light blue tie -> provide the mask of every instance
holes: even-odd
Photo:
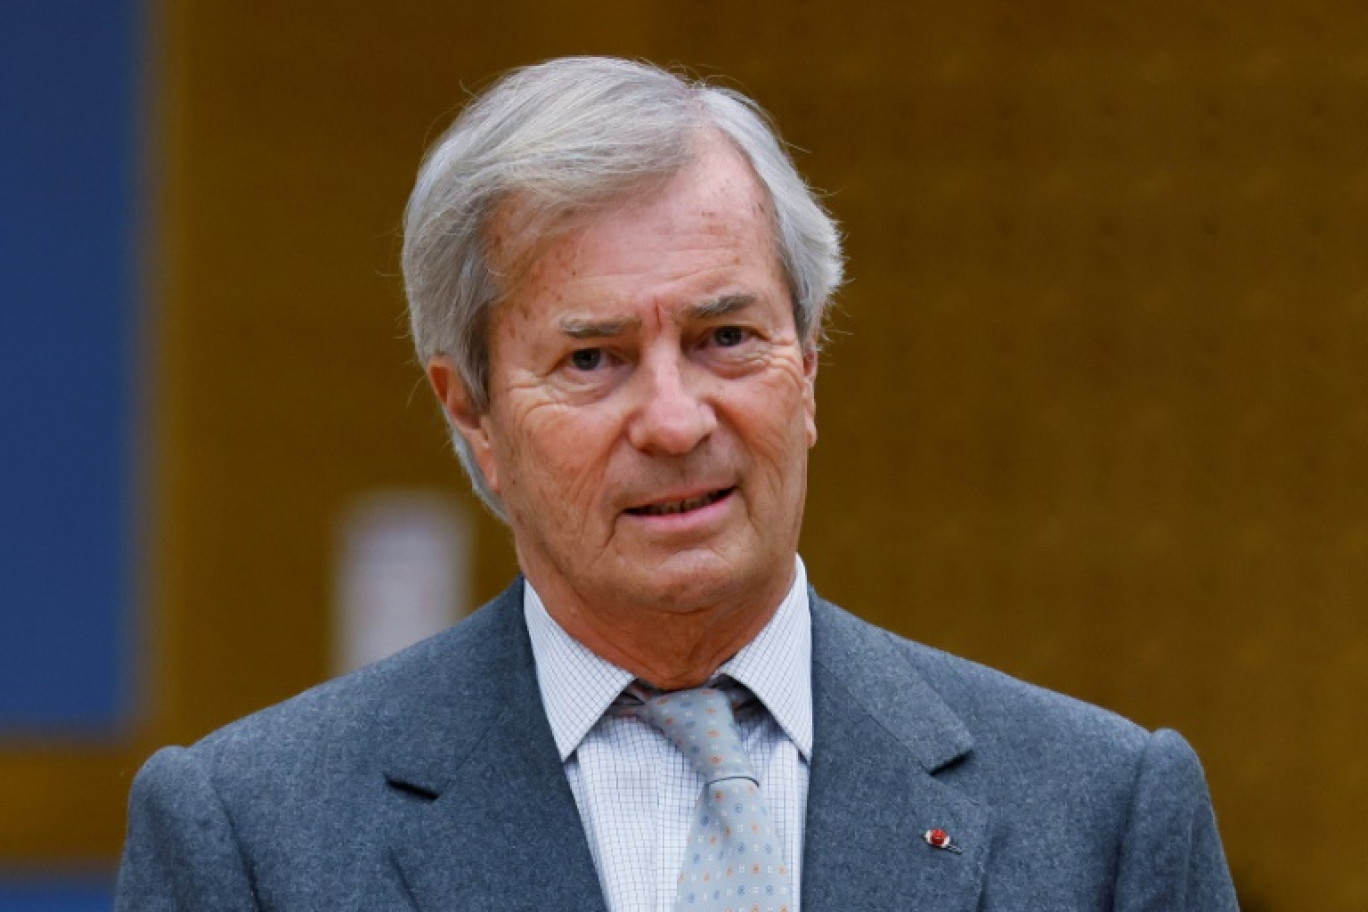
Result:
[[[679,879],[675,905],[676,912],[788,912],[792,907],[788,870],[755,771],[742,745],[733,712],[731,696],[718,689],[706,687],[646,697],[635,713],[665,734],[680,748],[706,783],[696,807]]]

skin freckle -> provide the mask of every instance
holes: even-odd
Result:
[[[506,246],[522,246],[523,280],[495,315],[496,356],[493,360],[492,454],[523,570],[549,603],[564,606],[566,629],[625,663],[668,628],[680,654],[651,662],[679,666],[672,679],[710,670],[764,619],[747,614],[737,599],[763,590],[765,602],[776,605],[789,581],[802,512],[811,407],[789,299],[764,206],[755,203],[760,188],[746,161],[720,142],[704,147],[695,164],[658,189],[601,210],[532,245],[512,235]],[[561,329],[567,321],[632,327],[626,334],[613,333],[603,371],[566,371]],[[692,523],[642,522],[635,507],[722,489],[730,492],[722,507]],[[721,341],[714,330],[734,320],[747,331],[740,346]],[[708,306],[733,298],[747,302],[734,316],[705,316]]]

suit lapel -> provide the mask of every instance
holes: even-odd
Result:
[[[451,660],[461,671],[461,693],[447,696],[448,713],[437,724],[429,706],[425,737],[391,746],[385,775],[394,790],[402,792],[411,812],[392,846],[393,859],[418,910],[461,908],[541,909],[552,908],[603,910],[602,894],[580,819],[544,714],[521,610],[521,580],[478,617],[464,623],[485,625],[462,638]]]
[[[391,848],[394,862],[417,910],[479,908],[604,910],[604,901],[583,829],[541,703],[531,651],[521,616],[521,579],[490,606],[449,634],[442,665],[448,677],[419,685],[426,695],[397,711],[387,727],[396,737],[385,749],[385,775],[403,811]],[[910,664],[891,636],[812,596],[815,741],[806,821],[802,907],[810,912],[932,908],[939,910],[974,909],[982,889],[991,821],[991,813],[936,776],[969,753],[973,740],[955,715]],[[922,838],[933,827],[949,832],[963,854],[932,849]]]
[[[976,909],[982,889],[990,828],[990,813],[935,775],[968,754],[973,739],[956,716],[910,664],[891,636],[812,596],[815,741],[810,779],[803,871],[803,908],[809,912],[930,908],[945,910]],[[922,836],[936,827],[948,832],[962,853],[934,849]]]

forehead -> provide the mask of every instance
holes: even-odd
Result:
[[[700,137],[693,160],[676,173],[608,203],[541,218],[530,215],[514,204],[497,215],[491,228],[491,258],[504,279],[505,299],[551,296],[566,301],[572,285],[582,291],[620,291],[642,285],[726,283],[727,278],[775,281],[780,275],[771,202],[746,158],[719,135]]]

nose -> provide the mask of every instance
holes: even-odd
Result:
[[[711,434],[717,425],[716,415],[706,393],[707,380],[690,367],[681,353],[648,355],[639,365],[636,379],[639,397],[628,430],[629,442],[639,450],[669,455],[684,455],[691,452]]]

